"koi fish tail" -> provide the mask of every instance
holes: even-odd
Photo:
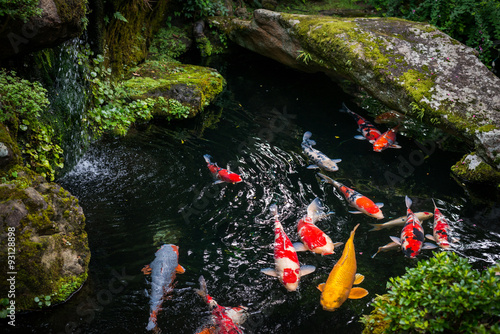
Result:
[[[436,204],[433,198],[432,197],[432,201],[433,203],[435,208],[437,208]]]
[[[308,131],[304,133],[303,138],[303,143],[304,143],[311,146],[315,145],[316,143],[315,141],[310,139],[310,138],[312,135],[313,134],[309,131]]]
[[[195,292],[201,296],[204,300],[207,300],[208,293],[207,289],[206,282],[203,276],[201,276],[199,277],[200,289],[195,289]]]
[[[269,209],[271,213],[272,214],[274,219],[277,220],[278,218],[278,209],[276,204],[272,204]]]
[[[307,215],[311,218],[313,223],[314,223],[319,220],[324,218],[326,215],[323,209],[322,202],[318,199],[320,198],[315,198],[307,208]]]
[[[350,113],[351,113],[351,109],[350,111],[347,106],[346,107],[345,103],[342,103],[342,106],[340,110],[339,108],[339,112]]]
[[[317,173],[318,177],[319,175],[323,180],[324,181],[328,183],[333,184],[335,186],[339,185],[338,184],[338,182],[327,176],[323,174],[319,173]]]
[[[211,164],[211,161],[212,157],[208,154],[207,154],[203,155],[203,156],[205,160],[208,164]]]
[[[157,310],[155,310],[151,312],[148,324],[146,328],[148,330],[152,330],[156,328],[157,324]]]
[[[410,208],[412,204],[412,200],[407,196],[405,198],[405,202],[408,210],[409,208],[410,210]]]

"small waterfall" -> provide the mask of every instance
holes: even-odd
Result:
[[[64,164],[63,173],[75,165],[78,160],[84,153],[90,141],[90,137],[85,126],[85,113],[90,94],[89,87],[86,77],[86,70],[83,62],[87,61],[84,56],[85,40],[76,38],[48,51],[42,51],[38,58],[42,57],[41,62],[42,70],[45,74],[46,87],[48,91],[48,95],[50,102],[50,111],[53,116],[53,126],[56,131],[61,137],[61,146],[64,151]]]

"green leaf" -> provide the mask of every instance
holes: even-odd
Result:
[[[128,20],[119,12],[115,12],[114,15],[115,18],[124,22],[127,22],[128,24]]]

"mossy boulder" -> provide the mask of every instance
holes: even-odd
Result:
[[[20,152],[18,147],[16,143],[12,139],[11,135],[7,127],[0,123],[0,169],[9,170],[13,166],[19,163],[21,158]]]
[[[6,16],[0,17],[0,44],[3,46],[0,49],[0,59],[12,57],[42,49],[52,47],[80,35],[84,28],[84,21],[86,13],[86,8],[87,0],[41,0],[38,5],[42,10],[41,16],[35,16],[31,18],[26,22]],[[20,1],[18,7],[22,8],[23,4]]]
[[[478,59],[476,51],[458,42],[431,25],[392,18],[343,18],[289,14],[260,9],[254,11],[253,21],[234,18],[213,18],[212,23],[228,34],[230,39],[244,47],[296,69],[308,72],[324,72],[335,80],[347,79],[362,87],[374,97],[390,108],[421,119],[432,125],[436,124],[471,144],[482,158],[497,169],[500,169],[500,79],[491,73]]]
[[[455,175],[461,179],[469,181],[475,183],[487,183],[500,186],[500,172],[488,164],[483,161],[483,159],[474,152],[466,155],[458,162],[452,167],[452,171]]]
[[[165,117],[169,119],[179,119],[193,117],[213,101],[222,91],[226,83],[225,79],[214,69],[206,67],[177,63],[179,62],[159,61],[147,61],[138,67],[130,74],[130,78],[123,82],[123,86],[130,98],[136,100],[155,99],[153,116]]]
[[[64,301],[82,285],[87,277],[90,254],[85,227],[85,219],[82,208],[78,204],[78,200],[60,186],[53,183],[47,183],[45,179],[26,169],[18,167],[15,181],[0,184],[0,255],[2,259],[10,259],[14,262],[1,261],[0,270],[15,278],[15,302],[16,312],[35,309]],[[1,291],[9,291],[13,290],[7,280],[0,282]]]

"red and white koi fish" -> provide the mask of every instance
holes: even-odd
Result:
[[[373,144],[373,150],[376,152],[380,152],[388,148],[396,148],[398,149],[402,147],[396,143],[396,133],[399,127],[399,125],[397,125],[397,126],[391,129],[390,129],[381,135]]]
[[[372,144],[379,138],[382,134],[374,125],[356,113],[352,111],[342,102],[342,108],[338,111],[347,113],[351,115],[356,121],[358,126],[358,130],[363,135],[358,135],[353,138],[360,140],[366,140]]]
[[[326,255],[334,254],[334,248],[343,244],[342,242],[334,243],[332,242],[331,238],[315,225],[315,222],[327,216],[322,209],[320,200],[317,198],[311,202],[307,209],[307,215],[298,222],[297,229],[302,243],[294,243],[294,248],[298,251],[311,251],[317,254]]]
[[[424,243],[424,231],[421,223],[410,208],[412,202],[410,198],[406,195],[405,200],[407,208],[407,220],[402,230],[400,238],[392,236],[390,237],[392,241],[400,245],[402,251],[405,256],[410,258],[414,258],[419,255],[420,251],[423,249],[433,249],[438,247],[431,243]]]
[[[403,226],[407,220],[407,216],[404,216],[397,218],[382,224],[369,224],[374,227],[368,231],[376,231],[381,230],[386,228],[390,228],[396,226]],[[429,212],[416,212],[415,215],[420,221],[422,221],[430,218],[433,217],[433,213]]]
[[[274,226],[275,237],[274,244],[274,251],[275,269],[270,268],[262,269],[261,272],[269,276],[278,277],[280,281],[288,291],[295,291],[298,287],[300,278],[315,271],[315,267],[310,265],[301,267],[299,263],[296,251],[287,235],[284,231],[281,223],[278,218],[277,207],[274,203],[270,208],[271,213],[273,214],[275,223]]]
[[[442,214],[436,205],[433,198],[434,208],[435,206],[434,212],[433,235],[426,235],[427,238],[437,243],[437,245],[444,249],[448,249],[450,246],[450,238],[449,234],[450,228],[447,218]]]
[[[241,334],[243,333],[239,326],[245,322],[248,317],[247,308],[243,306],[233,307],[225,307],[221,306],[208,294],[205,280],[203,276],[200,276],[199,280],[200,284],[200,289],[195,291],[202,297],[212,310],[212,314],[211,325],[205,328],[197,334]]]
[[[213,184],[223,183],[221,182],[234,183],[232,184],[242,182],[242,180],[241,176],[226,169],[221,168],[216,164],[218,163],[212,163],[211,161],[212,157],[210,155],[206,154],[203,156],[207,164],[207,165],[210,171],[217,180]]]
[[[383,207],[383,203],[375,203],[367,197],[352,189],[347,187],[339,182],[336,181],[325,175],[318,173],[321,178],[327,182],[333,184],[344,196],[350,205],[360,211],[349,211],[350,213],[357,214],[363,213],[371,217],[378,219],[383,219],[384,215],[380,209]]]
[[[301,145],[304,153],[310,160],[315,163],[307,167],[309,169],[315,169],[319,168],[331,172],[338,171],[337,163],[341,162],[341,159],[331,159],[320,151],[311,147],[317,143],[309,138],[313,135],[310,131],[306,131],[303,136],[303,141]]]
[[[183,267],[178,264],[178,246],[170,244],[165,244],[156,252],[155,259],[150,264],[145,266],[141,271],[145,274],[151,274],[152,281],[151,285],[150,302],[150,315],[148,324],[146,328],[148,330],[157,330],[157,316],[164,299],[173,291],[173,282],[177,273],[184,273],[185,271]]]

